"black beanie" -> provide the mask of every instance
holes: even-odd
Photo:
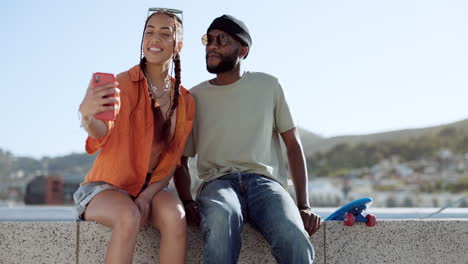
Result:
[[[249,31],[246,25],[240,20],[232,16],[228,15],[223,15],[213,20],[213,21],[207,30],[208,34],[210,30],[217,29],[221,30],[227,33],[242,43],[242,45],[249,47],[249,51],[252,43]],[[244,58],[246,58],[248,54],[248,51]]]

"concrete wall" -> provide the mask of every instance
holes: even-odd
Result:
[[[417,263],[457,263],[464,264],[468,263],[468,218],[458,220],[432,220],[428,221],[412,220],[394,220],[380,221],[376,227],[370,228],[361,223],[351,227],[345,227],[342,222],[325,222],[322,229],[310,239],[316,250],[316,263]],[[4,264],[17,263],[90,263],[102,263],[107,243],[110,238],[111,232],[109,228],[90,222],[0,222],[0,263]],[[243,245],[239,263],[275,263],[268,245],[258,233],[247,225],[243,234]],[[159,234],[157,230],[148,227],[141,230],[135,254],[134,263],[158,263]],[[190,228],[188,236],[189,240],[188,247],[187,263],[202,263],[203,245],[200,232],[194,228]]]

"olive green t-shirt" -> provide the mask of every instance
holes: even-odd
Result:
[[[254,72],[245,72],[241,79],[232,84],[221,86],[213,85],[206,81],[192,88],[190,92],[195,99],[196,105],[195,117],[193,129],[188,141],[184,152],[185,156],[194,157],[197,153],[198,157],[197,165],[199,178],[204,182],[217,178],[229,173],[238,172],[256,173],[275,179],[287,187],[287,174],[281,149],[279,133],[285,132],[295,127],[283,90],[277,78],[264,73]]]

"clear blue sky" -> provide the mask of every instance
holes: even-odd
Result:
[[[251,30],[253,45],[243,70],[268,72],[280,77],[298,125],[326,137],[341,135],[369,133],[442,124],[467,118],[468,76],[468,1],[462,0],[433,1],[429,0],[357,1],[244,1],[109,1],[50,1],[3,1],[0,22],[1,41],[0,47],[2,91],[0,109],[0,147],[16,154],[36,157],[64,155],[73,152],[84,152],[85,133],[80,129],[77,110],[92,72],[98,71],[119,73],[138,63],[142,30],[148,7],[172,7],[184,10],[185,45],[182,55],[183,84],[188,88],[211,77],[205,70],[204,51],[200,38],[214,18],[225,13],[232,14],[245,22]]]

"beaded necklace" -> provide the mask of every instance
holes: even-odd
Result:
[[[146,76],[149,90],[151,96],[154,101],[161,98],[161,97],[165,96],[170,89],[172,85],[172,82],[169,76],[170,75],[168,75],[165,80],[165,85],[163,91],[159,96],[158,94],[158,90],[156,86],[154,85],[149,76]]]

